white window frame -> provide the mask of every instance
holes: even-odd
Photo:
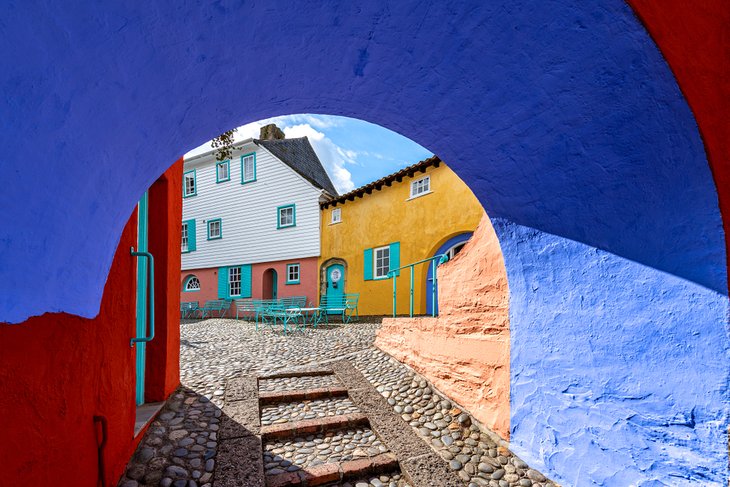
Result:
[[[282,206],[277,208],[277,228],[279,229],[292,227],[296,226],[296,209],[294,204]],[[285,224],[282,218],[282,213],[285,211],[290,211],[291,213],[290,217],[291,221]]]
[[[220,161],[216,163],[216,182],[218,183],[225,182],[230,180],[230,163],[229,159],[224,161]],[[221,176],[221,169],[225,169],[225,176]]]
[[[228,277],[229,295],[232,297],[240,297],[242,290],[242,271],[241,267],[230,267],[228,270]],[[236,293],[233,292],[236,285],[239,291]]]
[[[191,197],[197,195],[197,188],[196,173],[194,169],[185,173],[183,177],[183,197]],[[188,180],[192,180],[192,191],[189,191],[188,184]]]
[[[336,224],[342,222],[341,209],[342,208],[334,208],[331,213],[331,224]]]
[[[301,271],[300,264],[296,263],[292,264],[288,264],[286,269],[287,273],[286,278],[286,284],[300,284],[300,275]],[[295,274],[295,278],[291,277]]]
[[[241,177],[242,179],[242,183],[246,183],[256,181],[256,158],[255,153],[251,153],[242,156],[241,167],[242,173]],[[250,159],[251,167],[250,165],[251,171],[250,178],[246,178],[247,174],[246,165]]]
[[[416,180],[411,181],[410,186],[410,199],[416,198],[431,193],[430,175],[428,175],[423,177]],[[422,189],[425,187],[427,189]]]
[[[208,220],[207,224],[208,228],[207,229],[207,240],[213,240],[222,238],[222,221],[223,220],[219,219]],[[214,224],[217,224],[217,234],[213,234],[212,229]]]
[[[388,274],[390,270],[390,246],[382,246],[384,247],[373,248],[373,279],[384,279],[388,278]],[[379,272],[384,268],[378,265],[378,254],[383,252],[387,252],[387,265],[384,274]],[[385,258],[381,257],[381,261]]]
[[[185,291],[188,292],[193,292],[200,291],[201,287],[199,278],[194,275],[190,277],[186,280],[185,287]],[[197,282],[197,287],[195,287],[191,288],[190,285],[193,281]]]
[[[183,222],[181,230],[181,252],[189,252],[189,226],[187,222]]]

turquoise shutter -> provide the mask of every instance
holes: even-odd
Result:
[[[195,220],[191,219],[186,221],[188,228],[188,251],[196,251],[196,233]]]
[[[218,270],[218,299],[230,299],[228,280],[228,267],[220,267]]]
[[[250,298],[252,295],[252,265],[241,265],[241,298]]]
[[[389,266],[389,270],[391,271],[400,267],[401,267],[400,260],[400,242],[394,242],[389,245],[390,253]],[[395,272],[395,276],[400,276],[400,270]]]
[[[364,280],[373,280],[373,252],[372,248],[364,250]]]

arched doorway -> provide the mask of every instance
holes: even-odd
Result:
[[[466,243],[472,237],[472,232],[466,232],[450,238],[435,251],[432,256],[443,254],[447,255],[450,261],[455,255],[459,253]],[[436,314],[438,314],[438,286],[434,292],[433,285],[433,266],[428,266],[425,290],[426,300],[426,312],[428,316],[434,314],[434,302],[436,306]]]
[[[270,268],[266,270],[263,274],[262,279],[262,299],[278,299],[278,275],[275,269]]]

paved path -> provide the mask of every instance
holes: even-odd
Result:
[[[253,325],[232,320],[213,319],[181,325],[181,387],[172,397],[146,434],[118,485],[125,487],[151,486],[200,487],[246,486],[214,478],[224,465],[215,465],[219,459],[221,421],[226,428],[223,406],[229,379],[267,375],[289,369],[326,367],[346,358],[415,433],[446,462],[465,487],[551,487],[555,485],[509,452],[497,439],[410,369],[372,346],[378,325],[373,323],[326,327],[286,336],[268,329],[255,331]],[[326,464],[333,456],[357,459],[357,455],[379,455],[387,447],[366,428],[355,427],[327,433],[321,437],[283,438],[277,442],[250,444],[251,459],[264,457],[268,475]],[[354,414],[358,407],[346,398],[324,397],[265,404],[248,412],[265,426],[286,428],[287,423]],[[258,381],[261,395],[314,386],[331,387],[327,377],[278,378]],[[397,471],[350,482],[354,486],[406,486],[406,479]],[[224,464],[231,462],[223,449]]]

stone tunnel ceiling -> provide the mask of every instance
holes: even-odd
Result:
[[[727,264],[718,198],[694,118],[661,54],[626,4],[612,0],[597,6],[583,2],[501,1],[437,3],[371,1],[361,6],[324,1],[250,3],[219,1],[206,6],[180,1],[131,6],[120,3],[63,5],[53,1],[9,4],[1,30],[6,68],[0,76],[4,97],[0,145],[3,149],[0,245],[0,320],[15,323],[48,311],[65,311],[87,317],[96,315],[107,274],[123,226],[142,192],[186,150],[233,126],[272,116],[293,113],[327,113],[363,119],[402,133],[442,157],[467,182],[490,214],[503,249],[510,284],[512,436],[514,450],[562,483],[616,485],[681,475],[709,482],[722,482],[726,474]]]

